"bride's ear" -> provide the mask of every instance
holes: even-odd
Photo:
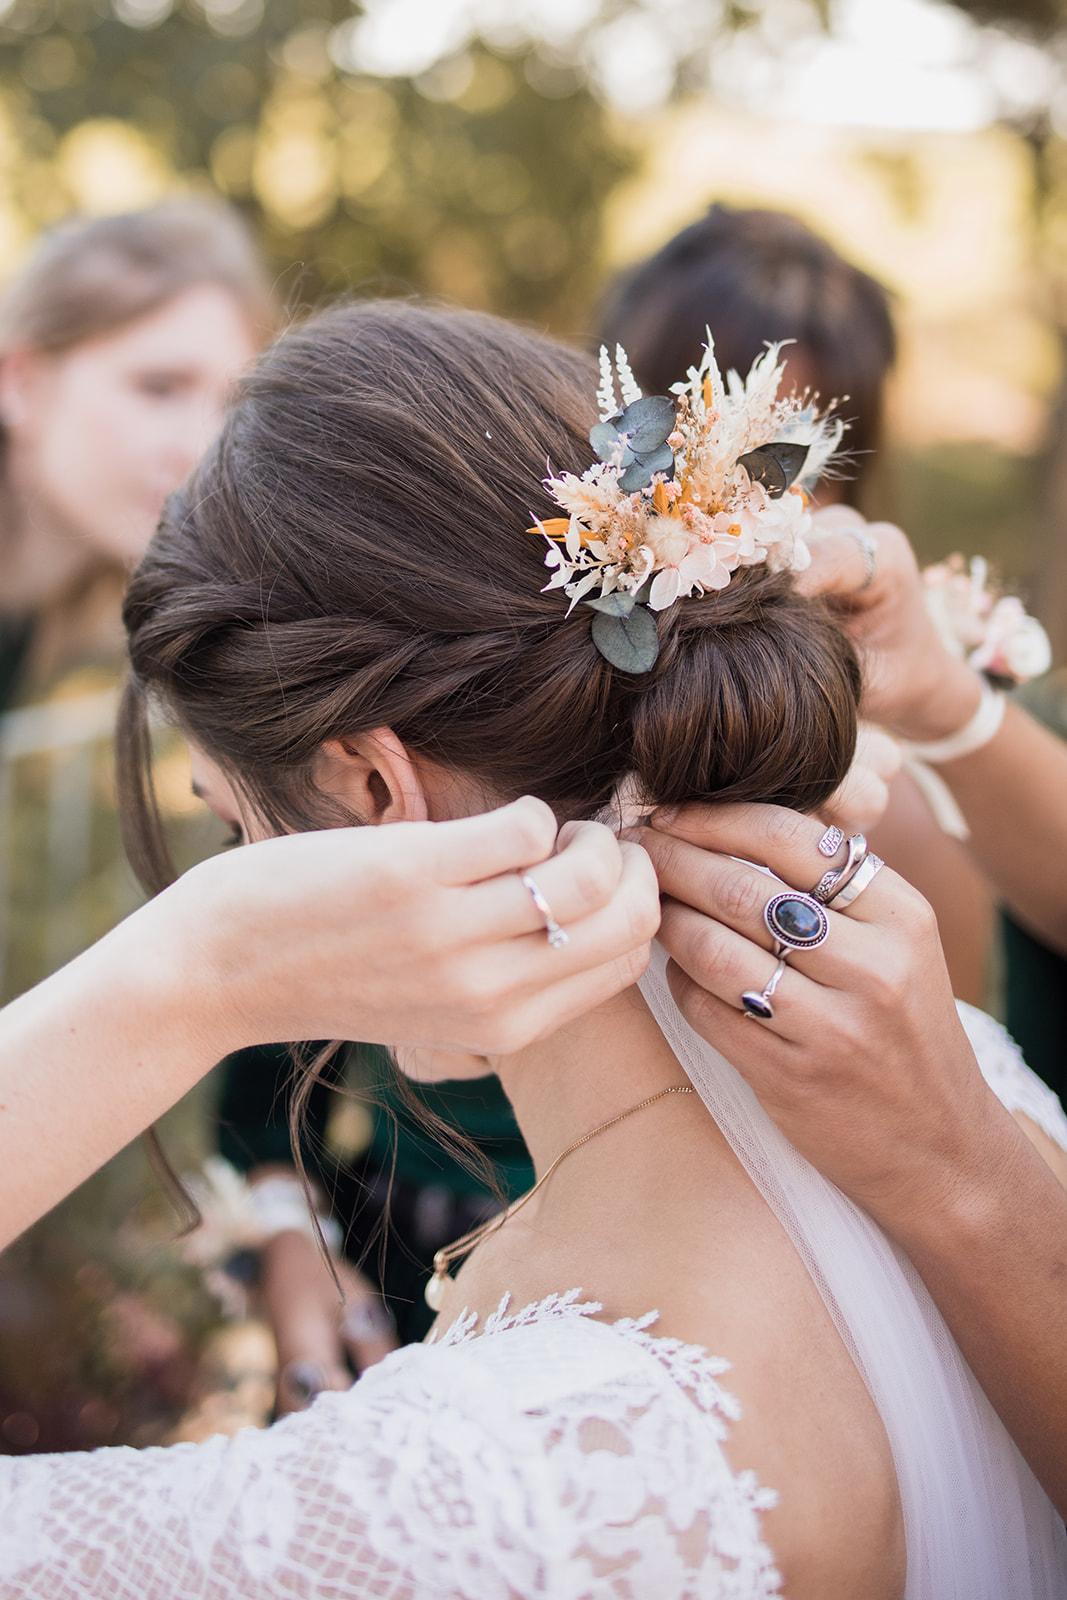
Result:
[[[318,780],[323,790],[341,800],[355,815],[372,824],[426,821],[429,816],[426,794],[416,765],[404,744],[390,728],[381,728],[354,737],[330,741],[320,751]]]

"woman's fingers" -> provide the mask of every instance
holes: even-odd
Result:
[[[505,873],[522,871],[552,855],[556,842],[557,824],[550,807],[535,797],[527,796],[491,812],[447,822],[405,825],[409,836],[419,833],[428,856],[427,869],[437,883],[457,886],[478,883]]]
[[[692,806],[653,816],[648,838],[641,837],[654,861],[663,891],[691,904],[702,904],[695,896],[713,895],[713,882],[721,870],[713,865],[717,855],[739,856],[767,867],[787,885],[808,893],[831,866],[841,864],[841,854],[830,860],[818,848],[827,831],[823,822],[780,807],[751,804]],[[902,900],[915,894],[897,875],[884,868],[848,909],[848,918],[857,924],[883,919],[893,900]],[[653,841],[660,834],[677,844],[689,844],[698,854],[674,854]],[[709,852],[709,863],[701,864],[699,852]]]
[[[526,872],[516,870],[456,894],[456,927],[474,939],[506,938],[545,929],[545,921],[522,877],[530,876],[560,925],[567,929],[610,905],[621,888],[626,850],[634,847],[622,845],[615,834],[601,823],[584,822],[568,828],[560,851]]]
[[[845,781],[819,812],[822,822],[837,824],[845,833],[864,832],[873,829],[885,813],[889,799],[889,786],[901,768],[903,757],[900,745],[888,734],[869,726],[862,726],[859,733],[854,760]]]
[[[716,1047],[748,1080],[765,1102],[765,1086],[785,1071],[795,1072],[799,1046],[781,1032],[776,1015],[773,1022],[757,1022],[704,987],[671,960],[667,968],[667,979],[673,998],[690,1026],[704,1038],[715,1043]]]
[[[763,991],[777,970],[777,960],[772,953],[726,925],[673,900],[664,904],[660,940],[678,971],[694,986],[728,1007],[741,1021],[745,1018],[741,994]],[[781,977],[773,995],[774,1021],[758,1025],[771,1029],[780,1038],[800,1038],[810,1025],[813,1008],[825,1003],[827,992],[789,963]],[[690,1004],[698,1008],[700,1003],[691,995]]]
[[[345,1262],[337,1262],[336,1267],[346,1301],[339,1311],[339,1329],[341,1341],[356,1373],[362,1373],[398,1347],[395,1323],[382,1298],[362,1274]]]
[[[517,887],[535,911],[534,930],[509,939],[496,936],[491,942],[464,950],[459,960],[474,967],[490,1003],[497,1003],[509,994],[541,990],[576,974],[620,962],[620,972],[633,957],[643,966],[647,949],[658,928],[660,913],[659,888],[651,861],[645,851],[630,843],[620,843],[610,835],[618,862],[619,880],[613,892],[597,910],[569,922],[563,914],[557,917],[569,937],[566,946],[550,946],[543,922],[521,882]],[[568,904],[563,884],[547,876],[547,867],[557,863],[546,863],[536,876],[540,887],[544,878],[560,899],[550,901],[556,911]]]
[[[590,968],[531,993],[508,1006],[500,1021],[497,1040],[490,1054],[509,1054],[537,1040],[548,1037],[573,1020],[588,1013],[637,983],[647,967],[651,951],[650,943],[632,949],[600,966]]]

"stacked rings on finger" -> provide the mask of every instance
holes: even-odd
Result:
[[[869,885],[884,865],[884,861],[875,853],[870,852],[864,858],[848,883],[834,894],[829,902],[834,910],[845,911]]]
[[[560,949],[570,944],[569,936],[556,919],[549,903],[531,874],[524,874],[521,878],[522,883],[529,893],[544,922],[548,943],[554,949]]]
[[[839,868],[832,868],[825,872],[811,892],[814,898],[823,904],[830,903],[838,892],[847,884],[859,869],[868,852],[867,839],[861,832],[848,837],[845,863]]]

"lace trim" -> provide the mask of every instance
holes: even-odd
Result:
[[[732,1368],[728,1360],[712,1355],[705,1347],[649,1331],[661,1317],[657,1309],[640,1316],[597,1324],[650,1355],[666,1372],[670,1380],[705,1415],[712,1436],[720,1446],[728,1438],[728,1423],[738,1420],[743,1412],[739,1402],[718,1380]],[[463,1346],[504,1333],[549,1322],[587,1319],[596,1322],[604,1308],[601,1302],[583,1299],[581,1287],[563,1293],[555,1292],[512,1311],[512,1294],[504,1293],[495,1311],[488,1315],[479,1331],[479,1315],[465,1307],[439,1337],[434,1332],[425,1342],[443,1348]],[[752,1585],[763,1600],[780,1598],[782,1580],[772,1549],[757,1536],[761,1515],[779,1505],[779,1492],[761,1485],[753,1469],[729,1470],[737,1505],[751,1517],[751,1533],[743,1556],[739,1545],[725,1552],[739,1564],[732,1575],[738,1586],[722,1593],[750,1595]]]
[[[728,1432],[722,1420],[734,1422],[743,1415],[739,1401],[717,1381],[732,1368],[729,1361],[712,1355],[705,1347],[649,1331],[661,1317],[658,1309],[637,1318],[622,1318],[600,1324],[652,1356],[664,1367],[675,1384],[693,1397],[699,1409],[713,1419],[716,1437],[721,1441]],[[547,1322],[578,1318],[597,1319],[603,1310],[603,1303],[582,1299],[583,1290],[579,1287],[563,1293],[556,1292],[512,1312],[512,1295],[506,1292],[479,1332],[478,1314],[465,1307],[438,1339],[435,1332],[424,1342],[444,1348],[467,1344],[479,1338],[488,1338],[506,1332]],[[777,1503],[777,1492],[765,1491],[773,1497],[769,1504]]]

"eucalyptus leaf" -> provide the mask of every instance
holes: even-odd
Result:
[[[669,445],[665,443],[653,451],[639,453],[639,458],[648,469],[650,473],[662,473],[669,479],[673,478],[675,466],[673,453]]]
[[[631,445],[637,454],[643,454],[662,445],[674,430],[677,412],[675,403],[663,396],[648,396],[634,401],[623,411],[615,422],[618,432],[629,434]]]
[[[636,602],[633,594],[619,589],[611,594],[586,602],[591,608],[605,615],[624,617],[629,615],[632,611]]]
[[[619,488],[625,493],[632,493],[644,488],[648,485],[651,479],[653,469],[647,466],[643,460],[634,460],[625,470],[619,480]]]
[[[745,467],[753,481],[762,485],[771,498],[780,498],[799,476],[809,453],[809,446],[785,441],[775,441],[754,449],[739,457],[739,464]]]
[[[608,421],[596,423],[589,433],[589,442],[600,461],[605,462],[610,460],[618,443],[619,437],[617,429]]]
[[[594,644],[603,657],[620,670],[636,674],[647,673],[656,662],[659,652],[658,632],[654,615],[646,606],[635,606],[628,616],[611,615],[600,611],[592,618],[591,633]]]

